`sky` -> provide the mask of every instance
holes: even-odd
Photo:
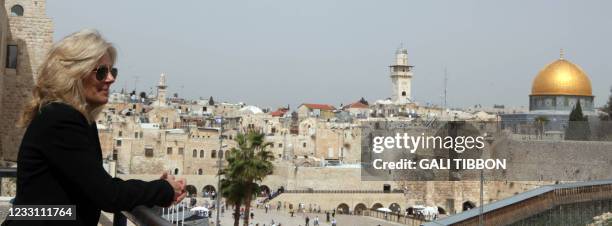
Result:
[[[55,23],[54,41],[84,28],[96,28],[118,48],[119,80],[113,85],[115,90],[153,91],[161,72],[166,74],[169,93],[192,99],[213,96],[215,100],[239,102],[272,108],[289,105],[294,108],[302,103],[349,104],[363,97],[370,102],[392,96],[392,87],[388,66],[393,62],[396,49],[401,46],[408,49],[408,63],[415,66],[412,87],[413,99],[422,104],[442,104],[445,68],[448,76],[447,101],[450,107],[487,106],[502,104],[509,106],[527,106],[532,80],[543,67],[559,58],[560,49],[564,49],[566,59],[580,66],[591,78],[596,107],[604,105],[608,98],[612,84],[612,13],[612,1],[518,0],[493,1],[447,0],[420,1],[414,0],[337,0],[292,1],[287,0],[203,1],[190,0],[178,1],[139,0],[125,1],[111,0],[105,1],[82,0],[78,1],[47,1],[47,14]]]

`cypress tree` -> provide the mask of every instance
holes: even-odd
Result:
[[[590,128],[588,123],[588,119],[583,114],[580,102],[579,100],[569,116],[568,126],[565,133],[565,140],[589,140],[590,134]]]

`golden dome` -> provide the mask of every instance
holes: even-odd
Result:
[[[543,68],[535,78],[533,82],[531,95],[561,95],[584,96],[592,96],[592,90],[591,83],[589,78],[580,67],[566,60],[561,55],[561,59],[555,61]]]

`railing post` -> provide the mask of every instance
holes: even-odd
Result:
[[[121,212],[117,212],[113,214],[113,226],[127,226],[127,220],[126,216],[124,216]]]

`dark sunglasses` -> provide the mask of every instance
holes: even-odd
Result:
[[[99,81],[103,81],[106,79],[107,75],[109,72],[109,66],[105,65],[101,65],[97,67],[99,68],[93,70],[95,73],[96,71],[96,79]],[[118,69],[113,67],[113,68],[110,69],[110,72],[114,79],[116,79],[118,74]]]

